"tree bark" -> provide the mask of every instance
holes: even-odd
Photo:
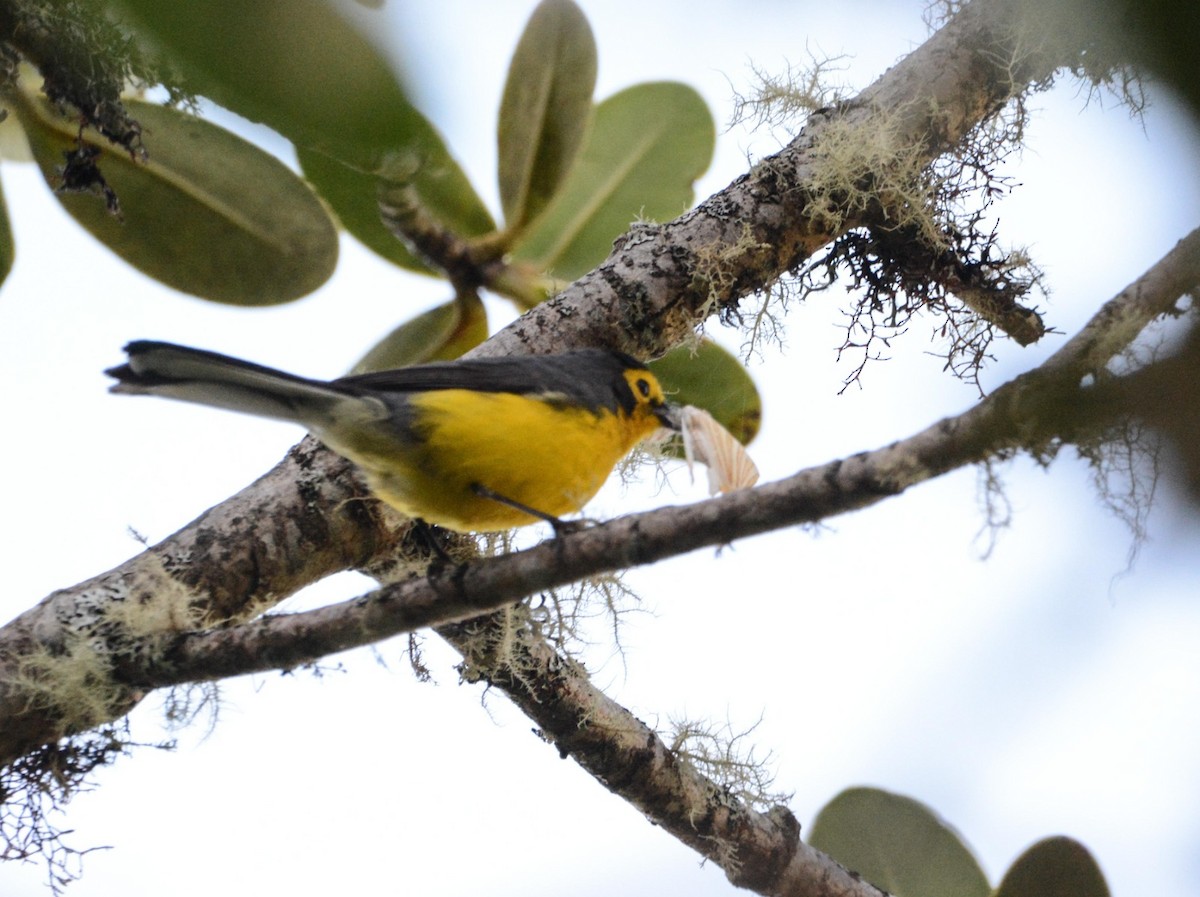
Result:
[[[979,460],[1002,448],[1037,447],[1079,422],[1055,416],[1084,373],[1098,370],[1152,318],[1170,310],[1180,293],[1196,284],[1197,235],[1175,252],[1185,273],[1152,298],[1144,283],[1118,298],[1041,369],[1012,382],[971,410],[885,448],[848,458],[744,494],[629,518],[512,556],[410,580],[325,611],[246,623],[304,585],[348,567],[394,582],[414,559],[405,522],[367,497],[347,464],[307,439],[262,479],[131,561],[80,585],[54,593],[0,630],[0,760],[4,765],[39,746],[126,713],[152,686],[245,671],[256,656],[286,666],[414,626],[459,620],[555,583],[656,559],[724,539],[863,507],[955,466]],[[925,164],[952,147],[1013,97],[1077,62],[1087,43],[1079,39],[1033,47],[1021,42],[1012,24],[1025,4],[1016,0],[975,0],[856,99],[816,115],[789,145],[673,223],[634,228],[603,264],[484,344],[481,353],[502,354],[600,344],[650,358],[691,334],[699,323],[769,286],[858,222],[851,215],[834,219],[807,202],[824,136],[832,126],[886,127]],[[712,783],[682,769],[650,731],[535,643],[540,678],[509,680],[499,669],[490,675],[588,770],[692,846],[724,865],[736,883],[764,892],[840,895],[875,892],[799,842],[794,817],[781,807],[761,815],[743,806],[716,808]],[[91,654],[104,696],[104,709],[84,719],[73,715],[52,680],[56,660]],[[579,729],[577,723],[600,712],[618,723]],[[622,739],[633,731],[637,756]],[[453,642],[459,629],[442,626]]]
[[[117,670],[120,680],[143,690],[298,666],[330,654],[421,629],[459,623],[500,609],[528,596],[602,574],[658,562],[669,557],[798,524],[813,523],[870,506],[938,476],[1014,449],[1039,449],[1054,440],[1073,440],[1111,425],[1113,385],[1082,382],[1103,372],[1151,322],[1172,313],[1179,299],[1200,284],[1200,228],[1189,234],[1140,278],[1106,302],[1080,332],[1041,365],[1003,385],[972,408],[889,445],[805,469],[785,479],[693,504],[624,516],[523,550],[459,564],[440,563],[354,599],[305,612],[271,615],[220,628],[162,632],[146,637],[146,650],[123,658]],[[1172,359],[1159,364],[1179,377]],[[1118,413],[1128,412],[1128,401],[1118,404]],[[1121,378],[1138,382],[1141,374]]]

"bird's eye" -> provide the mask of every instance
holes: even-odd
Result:
[[[644,378],[640,378],[636,381],[638,390],[643,397],[649,397],[651,392],[650,382]]]

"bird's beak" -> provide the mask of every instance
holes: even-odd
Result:
[[[674,431],[680,431],[682,427],[681,407],[670,403],[665,403],[658,406],[653,411],[663,426]]]

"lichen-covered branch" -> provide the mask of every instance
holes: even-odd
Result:
[[[127,34],[108,19],[104,5],[93,0],[0,0],[0,39],[11,62],[21,58],[36,66],[44,80],[43,91],[54,104],[70,107],[78,116],[81,126],[91,126],[116,145],[139,157],[145,155],[139,123],[129,117],[120,96],[130,81],[153,83],[160,79],[160,66],[150,62]],[[172,95],[181,98],[177,90]]]
[[[532,637],[507,640],[521,655],[475,673],[506,692],[565,756],[571,756],[603,785],[641,810],[647,817],[721,867],[733,884],[764,894],[797,897],[874,897],[879,891],[800,839],[799,825],[789,808],[777,805],[762,813],[731,795],[670,752],[657,733],[594,687],[580,667],[557,654],[545,641]],[[1132,402],[1097,403],[1108,386],[1084,387],[1081,377],[1100,372],[1157,318],[1174,313],[1181,296],[1200,290],[1200,229],[1189,234],[1145,274],[1104,305],[1088,324],[1040,368],[1009,383],[970,411],[884,449],[834,463],[818,471],[804,471],[777,486],[791,492],[806,478],[813,491],[855,478],[854,472],[874,471],[870,478],[860,481],[864,494],[874,485],[876,496],[859,496],[867,504],[979,453],[985,458],[998,448],[1028,441],[1036,451],[1049,438],[1107,425],[1113,415],[1139,410]],[[1133,400],[1144,397],[1144,377],[1154,383],[1156,368],[1164,367],[1170,388],[1186,387],[1193,409],[1200,340],[1194,336],[1182,354],[1122,379],[1134,383]],[[504,626],[504,621],[484,619],[437,630],[470,659],[479,628]],[[766,487],[693,507],[720,515],[719,507],[741,501],[756,511]],[[1186,424],[1172,424],[1193,440],[1200,427],[1198,415],[1189,412]],[[1159,399],[1146,409],[1153,418],[1171,407]],[[1200,480],[1194,446],[1191,450],[1193,488]],[[641,538],[650,527],[637,525],[629,538]],[[736,527],[738,523],[727,519],[720,525]]]
[[[820,522],[832,516],[872,505],[929,479],[1015,448],[1041,452],[1049,442],[1106,426],[1110,421],[1091,398],[1096,386],[1083,384],[1084,375],[1100,372],[1157,318],[1172,313],[1180,297],[1200,285],[1200,233],[1198,229],[1181,241],[1149,271],[1102,306],[1092,320],[1043,365],[1012,380],[967,411],[889,445],[800,471],[787,479],[687,506],[669,507],[619,518],[524,550],[460,564],[443,564],[349,601],[306,612],[264,616],[251,622],[205,631],[164,633],[154,647],[122,660],[117,672],[122,680],[145,689],[293,666],[416,629],[452,624],[496,610],[536,593],[607,572],[645,565],[702,548],[793,525]]]
[[[673,223],[638,229],[604,264],[482,346],[485,353],[544,351],[582,345],[609,345],[646,357],[658,355],[714,312],[734,310],[740,298],[767,286],[853,223],[808,203],[823,135],[833,121],[851,121],[869,130],[885,118],[893,139],[914,146],[917,158],[932,159],[1027,85],[1046,78],[1057,66],[1072,65],[1084,48],[1067,43],[1024,51],[1014,45],[1010,23],[1021,3],[1016,0],[974,2],[844,109],[817,116],[787,148]],[[254,487],[215,508],[184,530],[114,571],[52,595],[0,631],[0,764],[79,728],[122,712],[140,698],[140,690],[105,680],[113,657],[138,659],[137,639],[154,631],[188,629],[214,621],[248,619],[309,582],[347,567],[391,564],[404,543],[401,523],[364,500],[345,464],[308,441]],[[931,474],[942,460],[885,451],[866,469],[855,458],[824,472],[839,494],[855,476],[893,491]],[[49,673],[56,658],[69,658],[74,678],[85,686],[98,679],[106,688],[90,722],[69,717]],[[911,449],[946,450],[945,438],[989,444],[992,435],[963,430],[919,435]],[[782,516],[797,496],[768,492]]]
[[[13,763],[62,737],[119,717],[153,687],[299,663],[415,628],[432,626],[463,651],[474,674],[505,690],[558,746],[613,791],[724,869],[734,883],[768,894],[868,897],[874,890],[801,842],[795,818],[784,806],[757,811],[693,769],[646,726],[596,689],[579,668],[534,635],[518,640],[503,664],[479,664],[473,648],[487,611],[581,577],[647,563],[707,545],[868,506],[946,471],[1019,448],[1038,452],[1103,425],[1085,374],[1096,375],[1158,315],[1172,312],[1179,296],[1200,282],[1200,234],[1192,234],[1153,270],[1105,306],[1092,322],[1042,367],[1011,382],[966,412],[888,446],[800,472],[786,480],[708,502],[628,517],[521,552],[403,579],[400,568],[413,560],[407,524],[368,498],[346,464],[308,439],[259,482],[114,571],[53,595],[0,630],[0,762],[33,789],[42,781]],[[739,301],[798,268],[829,242],[905,207],[904,180],[881,181],[884,170],[853,164],[829,168],[832,136],[884,132],[909,167],[927,165],[1022,91],[1077,61],[1088,45],[1072,38],[1041,45],[1015,28],[1022,0],[976,0],[857,99],[817,113],[790,145],[674,223],[639,227],[595,270],[491,340],[482,352],[547,351],[581,345],[607,345],[645,356],[658,355],[714,313],[736,318]],[[393,584],[353,601],[304,614],[259,616],[295,590],[332,572],[357,567]],[[427,230],[426,253],[440,252],[436,233]],[[90,753],[99,763],[112,752],[105,744]],[[456,279],[474,284],[470,270]]]
[[[548,332],[558,334],[554,347],[605,345],[651,358],[690,335],[697,323],[716,313],[736,318],[739,300],[769,288],[780,276],[795,271],[820,248],[864,221],[878,195],[869,187],[882,175],[869,164],[852,164],[838,155],[832,167],[825,147],[830,139],[852,146],[886,133],[888,146],[902,152],[905,170],[919,169],[959,143],[973,129],[1031,86],[1043,84],[1057,68],[1073,68],[1089,45],[1079,34],[1063,33],[1063,41],[1028,43],[1019,24],[1033,5],[1017,0],[980,0],[968,4],[940,30],[853,100],[812,115],[806,127],[780,152],[757,163],[749,173],[670,224],[641,227],[600,266],[490,340],[484,351],[504,354],[543,345]],[[719,271],[705,262],[719,257]]]
[[[111,679],[113,650],[137,653],[149,649],[148,635],[248,619],[331,571],[359,567],[375,573],[394,560],[409,526],[369,497],[356,477],[346,475],[349,464],[308,438],[293,449],[279,465],[232,499],[216,506],[172,536],[111,571],[73,587],[56,592],[0,628],[0,766],[45,743],[120,716],[142,697],[145,691]]]
[[[702,774],[670,750],[656,732],[592,684],[583,669],[539,639],[517,640],[512,654],[481,677],[501,689],[539,726],[542,736],[553,743],[563,757],[572,758],[607,787],[681,841],[721,867],[733,884],[766,895],[792,895],[808,897],[884,897],[881,891],[800,840],[800,825],[787,807],[778,804],[760,812]],[[493,624],[487,619],[442,628],[438,632],[467,655],[478,629]]]

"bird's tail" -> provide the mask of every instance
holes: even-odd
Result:
[[[106,370],[118,382],[110,387],[112,393],[155,395],[277,419],[301,423],[307,427],[319,429],[343,415],[347,403],[359,404],[373,400],[342,391],[323,381],[311,380],[217,353],[155,341],[134,341],[125,346],[128,363]]]

